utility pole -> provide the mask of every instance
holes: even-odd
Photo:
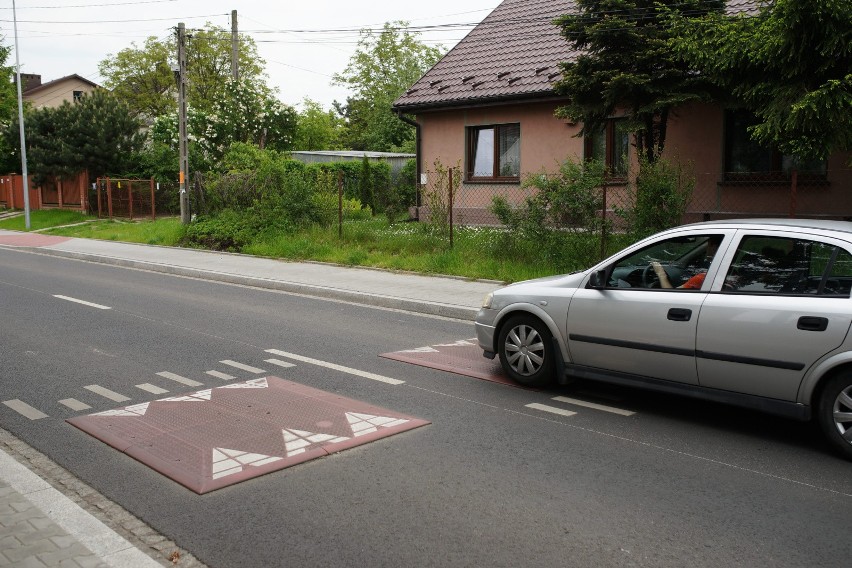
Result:
[[[231,65],[231,73],[234,81],[238,81],[239,77],[238,48],[239,44],[237,16],[237,10],[232,10],[231,15],[232,44]]]
[[[22,89],[22,83],[20,71],[20,65],[16,11],[15,0],[12,1],[15,42],[16,70],[18,109],[22,167],[22,182],[25,216],[25,227],[28,231],[31,227],[29,195],[28,178],[28,170],[26,153],[25,130],[23,110]]]
[[[188,173],[188,148],[187,125],[186,78],[186,32],[184,23],[178,23],[178,94],[179,144],[179,178],[181,223],[187,225],[190,221],[189,200],[187,191]]]

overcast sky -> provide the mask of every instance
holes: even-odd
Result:
[[[203,27],[207,21],[227,30],[231,28],[230,13],[236,9],[239,31],[254,38],[272,86],[277,87],[282,101],[295,106],[308,96],[329,108],[333,100],[345,101],[347,90],[330,85],[332,74],[344,70],[357,44],[359,28],[379,28],[387,21],[404,20],[423,31],[420,39],[430,45],[442,44],[449,49],[499,4],[501,0],[430,0],[423,2],[376,0],[310,0],[302,2],[259,0],[16,0],[21,72],[40,74],[45,82],[75,73],[100,84],[99,62],[136,42],[139,46],[150,36],[171,39],[179,22],[184,22],[188,29]],[[12,1],[4,0],[0,6],[0,29],[4,45],[14,46]],[[14,50],[8,63],[15,63]]]

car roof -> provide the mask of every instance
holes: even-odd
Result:
[[[812,229],[828,231],[833,231],[852,234],[852,222],[848,221],[798,218],[753,218],[751,219],[733,219],[701,222],[683,226],[692,229],[703,227],[724,228],[775,228]]]

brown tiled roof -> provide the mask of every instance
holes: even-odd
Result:
[[[464,106],[469,104],[533,98],[556,98],[552,86],[560,77],[558,63],[570,60],[576,55],[553,22],[555,18],[575,10],[574,0],[505,0],[422,77],[394,102],[394,107],[403,111],[414,111],[440,107]],[[727,0],[727,13],[756,13],[763,0]]]
[[[558,63],[572,57],[572,51],[566,40],[559,34],[559,28],[552,23],[555,18],[574,10],[574,0],[505,0],[404,94],[393,105],[403,110],[433,106],[448,106],[487,99],[509,99],[542,96],[555,97],[551,86],[559,77]]]

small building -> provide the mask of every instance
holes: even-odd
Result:
[[[70,75],[44,83],[42,83],[41,75],[33,74],[21,74],[22,88],[22,98],[36,108],[48,107],[53,108],[59,107],[65,102],[73,102],[80,99],[84,95],[92,92],[101,86],[77,74]]]
[[[289,153],[293,159],[306,163],[319,163],[353,161],[361,161],[364,157],[373,162],[386,161],[390,166],[392,176],[396,176],[404,168],[407,161],[416,157],[416,154],[385,152],[359,151],[294,151]]]

